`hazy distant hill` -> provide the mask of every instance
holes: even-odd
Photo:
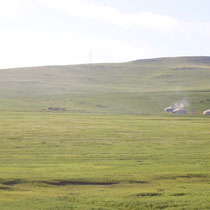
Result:
[[[57,66],[35,67],[11,69],[0,70],[0,110],[38,110],[45,109],[49,106],[62,106],[71,111],[80,112],[95,112],[148,113],[159,112],[166,106],[176,102],[178,100],[188,100],[191,105],[188,109],[195,109],[199,111],[206,108],[210,108],[210,57],[178,57],[174,58],[163,58],[139,60],[125,63],[93,64],[62,66]]]

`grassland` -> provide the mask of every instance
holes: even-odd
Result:
[[[61,209],[178,209],[210,209],[210,118],[202,115],[202,111],[210,108],[210,57],[182,57],[178,58],[166,58],[142,60],[125,63],[37,67],[0,70],[0,209],[5,210],[15,209],[22,210]],[[184,116],[164,114],[164,108],[182,100],[188,101],[189,106],[185,108],[191,113]],[[46,108],[51,107],[65,107],[67,111],[63,112],[49,112]]]
[[[1,112],[0,139],[0,209],[112,209],[210,209],[210,194],[210,147],[209,134],[210,118],[197,115],[193,116],[153,115],[115,115],[32,112]]]
[[[7,111],[38,111],[46,109],[50,106],[57,106],[64,107],[69,111],[73,112],[106,113],[142,113],[146,114],[163,112],[164,108],[180,100],[186,99],[190,103],[189,111],[195,110],[199,113],[206,109],[210,108],[210,57],[181,57],[179,58],[166,58],[142,60],[124,63],[108,64],[93,64],[65,66],[55,66],[11,69],[0,70],[0,110]]]

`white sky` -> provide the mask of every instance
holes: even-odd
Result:
[[[89,59],[90,49],[92,52],[92,60],[94,63],[103,62],[121,62],[145,58],[173,56],[210,55],[210,1],[206,0],[108,0],[0,0],[0,68],[5,68],[27,66],[52,65],[67,64],[88,63]]]

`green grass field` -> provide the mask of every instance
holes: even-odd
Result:
[[[0,139],[0,209],[79,209],[210,209],[210,143],[209,139],[210,133],[210,118],[198,115],[190,116],[160,115],[111,115],[38,112],[1,112]]]
[[[179,58],[166,58],[142,60],[124,63],[106,64],[94,64],[63,66],[56,66],[23,68],[0,70],[0,111],[40,111],[51,106],[56,106],[65,107],[69,112],[84,113],[106,113],[110,114],[117,113],[126,113],[147,114],[163,112],[165,107],[173,104],[183,99],[189,101],[190,106],[188,107],[189,111],[195,110],[199,114],[204,110],[210,108],[210,57],[181,57]]]
[[[210,57],[179,57],[142,60],[125,63],[37,67],[0,70],[0,210],[29,210],[101,209],[191,209],[210,209],[210,117],[201,115],[203,111],[210,108]],[[175,115],[164,113],[164,108],[181,101],[186,101],[189,115]],[[49,112],[47,107],[65,107],[67,111],[63,112]]]

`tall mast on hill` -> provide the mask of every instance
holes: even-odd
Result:
[[[92,62],[92,51],[90,50],[89,57],[90,65]]]

